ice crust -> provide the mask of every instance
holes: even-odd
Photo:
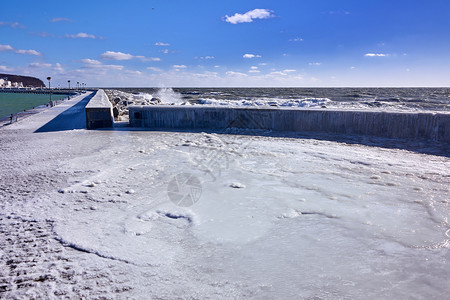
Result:
[[[29,159],[37,154],[57,158],[47,165],[30,165],[26,169],[55,170],[54,176],[64,176],[65,180],[41,190],[20,202],[2,202],[2,215],[18,215],[40,221],[51,221],[55,237],[63,246],[82,252],[87,262],[94,264],[106,259],[111,268],[123,266],[123,272],[110,275],[111,285],[127,282],[131,289],[121,296],[132,298],[266,298],[293,299],[318,297],[324,299],[347,298],[439,298],[450,292],[448,285],[449,231],[449,178],[450,162],[448,157],[428,155],[401,150],[302,138],[253,136],[184,132],[162,132],[117,130],[103,131],[72,130],[60,132],[33,133],[43,114],[31,117],[26,122],[14,124],[0,131],[2,139],[8,134],[27,141],[27,148],[15,147],[16,143],[7,143],[1,159],[11,155]],[[179,173],[188,173],[200,179],[202,190],[198,201],[190,207],[177,207],[168,196],[168,183]],[[112,292],[105,297],[116,297]]]

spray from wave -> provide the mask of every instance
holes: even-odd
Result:
[[[154,98],[159,98],[163,104],[182,104],[183,102],[181,94],[176,92],[171,88],[161,88],[155,93]]]

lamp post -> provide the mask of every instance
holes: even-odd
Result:
[[[52,94],[51,87],[51,82],[50,84],[51,80],[51,77],[47,77],[47,79],[49,83],[48,88],[49,86],[50,98],[50,106],[51,104],[51,98]]]
[[[77,92],[79,89],[79,82],[77,82]]]
[[[70,82],[72,81],[68,80],[68,87],[70,91]]]

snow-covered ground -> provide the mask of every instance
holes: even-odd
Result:
[[[0,129],[0,233],[0,297],[23,297],[154,298],[171,299],[175,298],[336,299],[348,298],[367,299],[445,298],[449,293],[450,223],[449,219],[450,159],[444,155],[429,155],[411,151],[308,138],[217,134],[209,133],[141,131],[123,129],[90,131],[78,129],[82,121],[81,108],[74,106],[82,97],[78,97],[66,103],[17,123]],[[72,115],[62,131],[57,129],[63,124],[51,120],[65,115]],[[35,133],[45,122],[50,125]]]

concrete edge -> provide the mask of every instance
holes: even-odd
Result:
[[[87,129],[91,129],[111,127],[113,126],[113,110],[112,105],[109,100],[104,90],[99,89],[91,99],[85,108],[86,116],[86,125]]]

